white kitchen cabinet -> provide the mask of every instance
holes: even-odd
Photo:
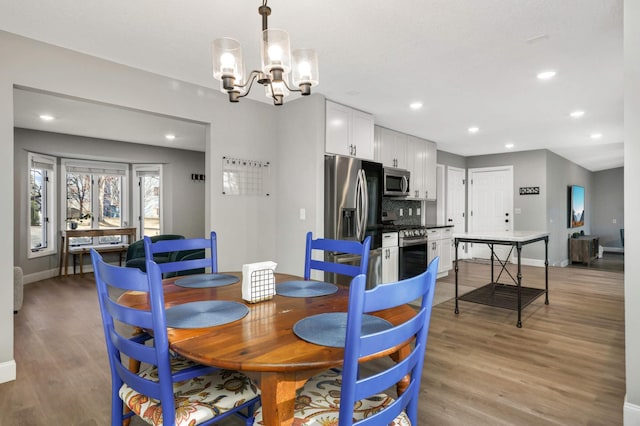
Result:
[[[346,106],[326,100],[326,131],[325,148],[326,152],[342,155],[356,157],[364,159],[373,160],[374,156],[374,123],[373,116]]]
[[[426,150],[424,162],[424,184],[425,198],[429,200],[435,200],[437,192],[437,181],[436,177],[437,173],[437,147],[435,142],[425,140],[426,146]]]
[[[408,168],[411,172],[410,185],[410,198],[436,200],[436,143],[415,137],[409,135],[408,140],[407,158]]]
[[[394,282],[398,280],[399,262],[398,233],[396,232],[391,232],[389,233],[383,233],[382,242],[382,283]]]
[[[382,127],[376,126],[377,146],[376,150],[377,154],[375,160],[382,163],[384,166],[405,169],[407,169],[407,155],[408,137],[406,134]]]
[[[428,262],[429,262],[438,255],[440,259],[438,270],[438,274],[448,273],[448,271],[452,269],[451,252],[451,247],[452,240],[451,236],[452,228],[447,227],[445,228],[436,228],[428,229],[427,233],[428,237]]]

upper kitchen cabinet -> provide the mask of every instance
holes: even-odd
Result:
[[[377,147],[375,160],[381,162],[384,166],[404,169],[408,169],[407,158],[408,137],[406,134],[382,127],[376,126],[376,140]]]
[[[372,115],[326,100],[326,133],[325,148],[326,152],[342,155],[356,157],[364,159],[373,160],[374,156],[374,120]]]
[[[411,172],[410,183],[410,198],[432,200],[436,200],[436,143],[411,136],[409,136],[407,154],[408,164],[407,168]]]

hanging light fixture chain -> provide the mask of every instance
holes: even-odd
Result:
[[[258,11],[259,13],[262,17],[262,30],[264,31],[268,29],[268,17],[271,13],[271,8],[267,6],[267,0],[264,0],[262,6],[259,7]]]

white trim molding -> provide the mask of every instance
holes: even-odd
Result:
[[[16,380],[16,365],[15,360],[11,360],[6,362],[0,363],[0,383],[3,383]]]
[[[623,409],[623,424],[626,426],[640,426],[640,406],[628,402],[625,394],[625,399]]]

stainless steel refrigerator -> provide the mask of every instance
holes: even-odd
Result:
[[[367,279],[367,288],[371,288],[381,281],[382,223],[383,167],[381,163],[373,162],[349,157],[334,155],[325,155],[325,238],[357,241],[362,242],[367,236],[371,236],[371,241]],[[326,256],[334,262],[354,264],[359,265],[360,257],[346,254],[331,253]],[[340,284],[346,284],[350,283],[350,278],[326,273],[325,280]]]

